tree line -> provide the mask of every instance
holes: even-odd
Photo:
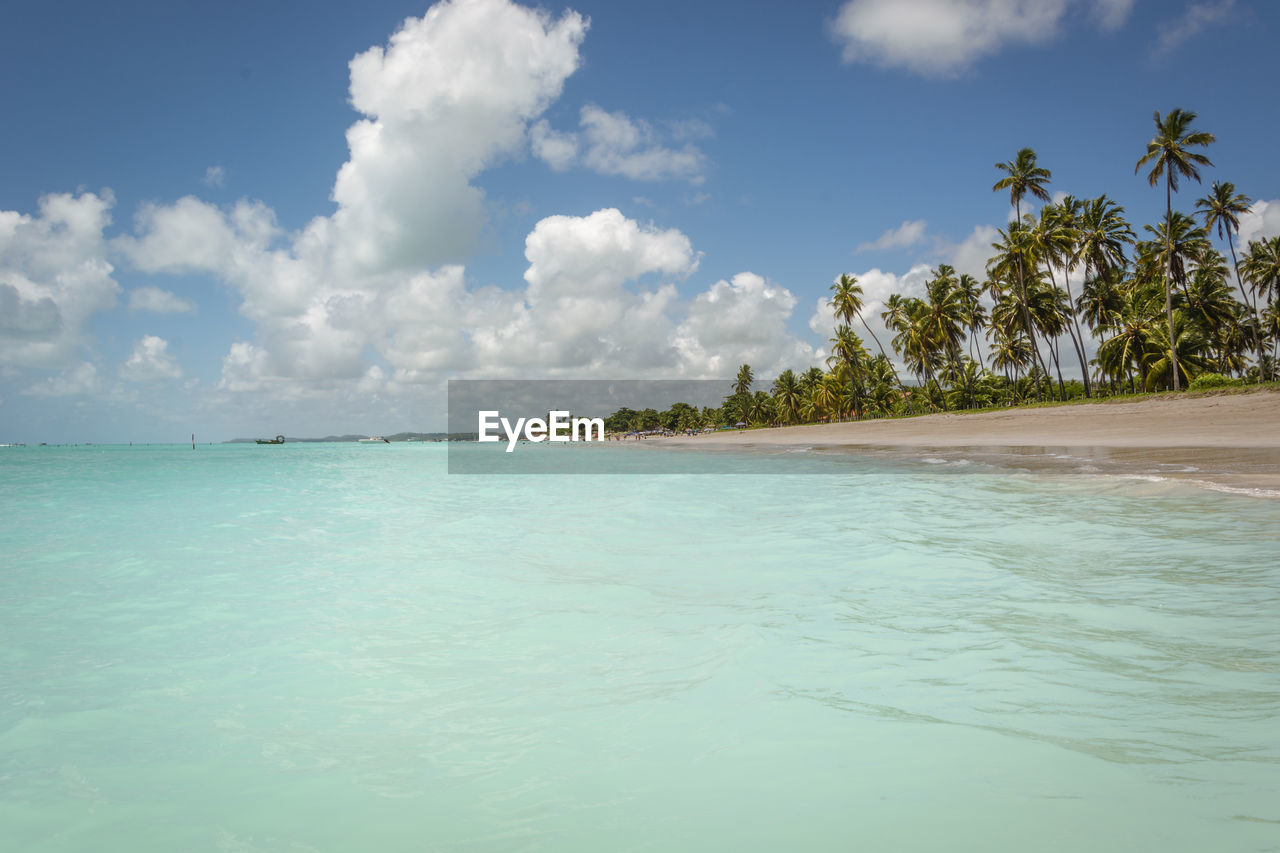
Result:
[[[1165,217],[1137,231],[1126,218],[1124,208],[1106,195],[1083,199],[1068,195],[1054,203],[1048,189],[1052,176],[1029,147],[995,167],[1000,174],[992,191],[1008,193],[1016,218],[999,232],[982,281],[942,263],[930,272],[923,297],[891,294],[878,314],[889,334],[888,346],[911,377],[906,382],[865,317],[865,294],[854,275],[843,275],[832,285],[829,303],[837,323],[825,368],[782,372],[767,391],[754,389],[752,367],[744,364],[721,407],[700,409],[681,403],[663,412],[622,410],[606,422],[610,429],[689,429],[713,425],[798,423],[963,409],[1276,380],[1280,329],[1280,237],[1258,239],[1237,247],[1241,217],[1253,202],[1228,181],[1216,181],[1189,213],[1174,209],[1175,196],[1184,180],[1201,181],[1201,168],[1214,166],[1203,150],[1215,141],[1213,134],[1193,129],[1196,113],[1176,109],[1154,115],[1155,133],[1134,168],[1166,193]],[[1035,214],[1021,210],[1028,196],[1043,203]],[[1078,368],[1081,379],[1064,380],[1064,366]],[[1097,343],[1095,357],[1087,357],[1089,338]],[[1214,236],[1228,249],[1225,256],[1213,243]],[[865,331],[875,350],[869,348],[857,330]]]

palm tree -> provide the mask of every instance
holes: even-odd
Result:
[[[1098,274],[1093,278],[1086,280],[1081,296],[1077,300],[1077,308],[1094,338],[1106,333],[1110,319],[1120,308],[1123,302],[1123,268],[1114,268]]]
[[[1213,134],[1190,129],[1197,113],[1174,108],[1163,120],[1159,111],[1155,112],[1156,135],[1148,142],[1146,153],[1136,162],[1135,175],[1147,163],[1153,164],[1148,176],[1149,185],[1156,186],[1163,176],[1166,184],[1166,234],[1171,235],[1173,215],[1170,196],[1177,188],[1180,177],[1189,177],[1200,183],[1199,167],[1213,165],[1207,156],[1188,150],[1192,147],[1204,147],[1216,141]],[[1170,266],[1166,272],[1165,292],[1166,300],[1166,314],[1174,391],[1180,390],[1180,371],[1178,367],[1172,305],[1172,289],[1173,270]],[[1172,264],[1173,252],[1170,246],[1166,252],[1166,261]]]
[[[883,346],[861,313],[864,307],[864,292],[856,277],[844,273],[831,287],[833,295],[828,304],[833,308],[836,318],[848,326],[855,317],[859,320],[875,342],[882,356],[888,358]],[[905,396],[906,392],[895,370],[894,375],[896,383]]]
[[[1180,212],[1174,212],[1172,219],[1155,226],[1147,225],[1143,228],[1154,236],[1152,240],[1138,244],[1139,262],[1154,270],[1171,271],[1171,276],[1167,279],[1170,289],[1177,288],[1184,298],[1187,294],[1187,282],[1190,270],[1204,263],[1210,254],[1221,257],[1210,245],[1206,232],[1189,216]]]
[[[1113,334],[1102,341],[1098,351],[1098,361],[1101,369],[1112,376],[1128,378],[1133,390],[1135,372],[1142,368],[1145,356],[1151,350],[1150,343],[1157,333],[1157,325],[1152,319],[1155,310],[1155,298],[1153,293],[1144,287],[1135,287],[1128,292],[1119,310],[1115,312],[1106,325],[1108,329],[1114,330]]]
[[[735,382],[733,391],[734,395],[740,395],[749,394],[752,385],[754,381],[754,376],[751,367],[747,364],[743,364],[739,369]]]
[[[1001,240],[991,246],[999,253],[989,261],[988,274],[994,282],[1016,280],[1018,284],[1017,293],[1013,295],[1013,304],[1017,307],[1022,323],[1023,331],[1028,335],[1033,353],[1043,373],[1048,374],[1037,342],[1035,325],[1030,309],[1030,297],[1027,281],[1028,269],[1038,277],[1034,243],[1025,222],[1009,223],[1008,232],[998,230]],[[1035,389],[1036,397],[1040,400],[1040,390],[1038,384]]]
[[[1263,310],[1260,324],[1264,335],[1280,342],[1280,335],[1273,334],[1280,314],[1280,236],[1250,242],[1247,255],[1243,265],[1244,278],[1265,306],[1268,293],[1272,299],[1271,305]],[[1271,378],[1276,358],[1277,343],[1273,342],[1270,363],[1259,365],[1260,376],[1264,381]]]
[[[995,168],[1005,172],[1006,176],[994,184],[992,191],[1009,190],[1011,202],[1015,207],[1017,223],[1022,223],[1021,200],[1028,193],[1044,201],[1050,201],[1050,196],[1045,187],[1051,179],[1051,171],[1036,165],[1036,154],[1032,148],[1024,148],[1019,151],[1013,161],[995,164]],[[1021,299],[1024,309],[1027,304],[1024,263],[1020,253],[1017,258],[1017,267]],[[1029,314],[1024,310],[1024,323],[1031,338],[1032,347],[1038,352]],[[1011,223],[1010,235],[1015,231]],[[1039,389],[1037,385],[1036,393],[1039,400]]]
[[[987,320],[987,312],[980,299],[986,287],[969,274],[962,274],[956,284],[956,291],[964,311],[964,319],[968,337],[970,350],[969,357],[974,358],[973,347],[977,348],[976,359],[980,364],[984,361],[977,334],[986,328]]]
[[[943,263],[934,272],[934,278],[927,284],[928,298],[926,309],[921,315],[922,335],[929,348],[942,354],[953,372],[958,368],[961,356],[959,345],[964,336],[968,317],[964,298],[957,288],[958,284],[954,268]]]
[[[1209,195],[1197,201],[1197,208],[1203,218],[1206,231],[1211,232],[1216,229],[1219,239],[1226,237],[1236,275],[1236,282],[1251,312],[1256,316],[1257,308],[1245,289],[1241,278],[1240,265],[1233,238],[1239,231],[1239,215],[1249,211],[1251,200],[1246,196],[1236,192],[1232,182],[1214,182]],[[1260,358],[1264,354],[1256,323],[1253,324],[1255,348]]]
[[[1062,313],[1069,322],[1064,326],[1070,337],[1079,361],[1086,397],[1091,396],[1089,373],[1083,346],[1083,341],[1074,309],[1074,298],[1069,283],[1070,270],[1075,266],[1076,248],[1081,233],[1076,226],[1081,203],[1072,196],[1067,196],[1061,203],[1043,206],[1039,219],[1031,228],[1033,241],[1048,270],[1053,287],[1057,290],[1054,267],[1063,270],[1066,300]]]
[[[1148,343],[1150,348],[1144,359],[1145,376],[1144,381],[1145,391],[1168,385],[1172,364],[1182,373],[1182,379],[1189,384],[1197,374],[1213,369],[1212,362],[1206,356],[1209,347],[1207,339],[1192,321],[1186,311],[1175,312],[1175,340],[1172,348],[1165,336],[1165,330],[1157,325]]]
[[[1118,311],[1118,290],[1116,286],[1126,265],[1125,248],[1135,242],[1134,232],[1123,216],[1124,209],[1112,201],[1104,194],[1085,203],[1079,221],[1079,239],[1074,260],[1085,264],[1083,294],[1077,299],[1075,307],[1094,333],[1105,320],[1107,307]]]
[[[1049,201],[1050,197],[1045,187],[1051,178],[1051,172],[1036,165],[1036,152],[1030,148],[1024,148],[1019,151],[1013,161],[995,164],[995,168],[1007,173],[993,187],[993,191],[1009,189],[1011,202],[1015,207],[1017,220],[1021,222],[1022,216],[1020,206],[1021,199],[1028,193],[1044,201]]]
[[[829,340],[832,347],[832,354],[828,361],[828,365],[844,371],[849,379],[855,378],[862,372],[868,356],[863,343],[848,325],[842,324],[836,330],[835,336]]]
[[[798,419],[804,397],[804,393],[799,380],[791,369],[787,369],[776,379],[773,385],[773,395],[775,402],[775,410],[783,423],[792,423]]]

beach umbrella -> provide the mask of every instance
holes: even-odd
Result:
[[[735,426],[740,427],[745,427],[747,423],[739,421],[735,425]]]

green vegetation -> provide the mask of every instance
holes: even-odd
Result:
[[[905,384],[864,318],[864,293],[856,278],[845,273],[831,288],[830,305],[837,320],[826,370],[784,371],[767,391],[753,390],[754,372],[744,364],[720,409],[619,412],[606,422],[609,428],[693,430],[708,425],[780,425],[1025,405],[1031,403],[1221,388],[1276,380],[1280,329],[1280,236],[1252,241],[1239,254],[1234,240],[1251,201],[1229,182],[1215,182],[1207,195],[1195,202],[1196,216],[1173,209],[1174,195],[1184,177],[1200,183],[1200,169],[1214,165],[1200,150],[1215,142],[1213,134],[1193,129],[1196,113],[1177,109],[1155,116],[1155,131],[1134,171],[1149,167],[1148,184],[1166,189],[1164,220],[1143,226],[1144,240],[1125,218],[1123,208],[1107,196],[1050,200],[1051,173],[1028,147],[995,168],[1003,173],[992,190],[1007,191],[1017,219],[1001,230],[981,282],[944,264],[933,270],[922,298],[891,294],[879,314],[892,336],[890,347],[915,380]],[[1022,200],[1029,195],[1044,202],[1037,215],[1022,213]],[[1080,365],[1082,380],[1063,380],[1063,362]],[[873,356],[855,330],[855,322],[870,334],[878,352]],[[1098,342],[1096,357],[1087,359],[1086,333]],[[1230,262],[1210,241],[1214,234],[1229,250]]]

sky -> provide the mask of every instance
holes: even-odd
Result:
[[[1162,216],[1165,195],[1134,170],[1161,110],[1196,111],[1195,128],[1216,134],[1203,184],[1185,183],[1174,205],[1189,212],[1214,180],[1230,181],[1255,202],[1242,221],[1241,239],[1280,234],[1280,182],[1275,165],[1274,51],[1280,7],[1264,0],[840,0],[829,2],[582,2],[531,7],[500,0],[326,2],[293,0],[105,4],[56,0],[7,8],[0,32],[0,164],[0,442],[145,442],[442,430],[447,378],[729,378],[746,362],[761,379],[824,362],[833,322],[824,301],[840,273],[860,278],[872,319],[889,293],[921,294],[930,269],[946,262],[981,279],[995,231],[1011,218],[1008,193],[993,193],[997,164],[1029,146],[1052,173],[1051,192],[1117,200],[1137,228]]]

